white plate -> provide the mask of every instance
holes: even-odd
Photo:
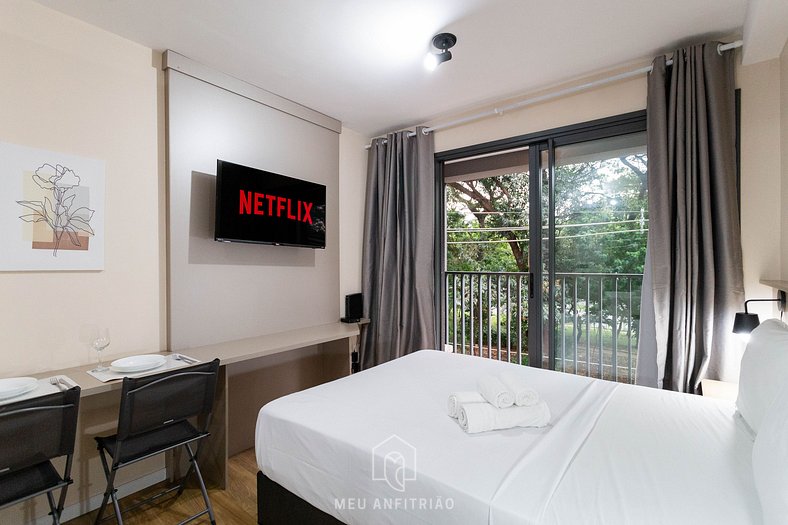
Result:
[[[0,400],[8,399],[25,394],[37,388],[38,384],[38,380],[31,377],[16,377],[12,378],[0,379]]]
[[[132,356],[116,360],[111,363],[110,367],[112,371],[122,373],[128,373],[145,371],[154,369],[164,365],[166,361],[166,357],[159,355],[142,355]]]

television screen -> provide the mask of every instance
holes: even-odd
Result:
[[[240,165],[226,161],[217,160],[215,241],[241,242],[321,248],[325,248],[326,218],[326,186]]]

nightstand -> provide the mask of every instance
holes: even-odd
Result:
[[[701,384],[702,395],[706,397],[736,401],[738,394],[738,383],[727,382],[709,379],[702,379]]]

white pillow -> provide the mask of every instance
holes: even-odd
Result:
[[[754,478],[762,509],[764,520],[764,525],[784,525],[788,519],[788,388],[783,388],[767,412],[763,420],[753,448],[752,457]]]
[[[757,434],[767,411],[781,389],[788,381],[788,325],[776,319],[770,319],[765,321],[753,331],[741,362],[738,397],[736,403],[738,411],[752,430]]]

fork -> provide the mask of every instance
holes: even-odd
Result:
[[[174,354],[174,359],[182,361],[188,364],[194,364],[198,362],[196,359],[190,358],[178,353]]]
[[[50,385],[51,384],[57,386],[58,386],[62,391],[64,386],[67,391],[70,387],[66,384],[67,383],[63,380],[58,376],[54,376],[49,378]]]

